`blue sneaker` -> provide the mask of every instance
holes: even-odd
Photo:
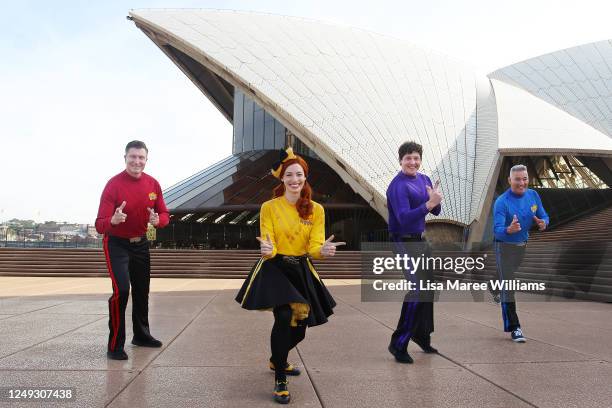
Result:
[[[522,343],[526,342],[526,339],[523,334],[521,328],[517,328],[511,332],[511,337],[513,342]]]

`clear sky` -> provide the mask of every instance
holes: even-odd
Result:
[[[13,218],[93,223],[102,189],[108,178],[124,169],[123,148],[130,139],[142,139],[149,145],[148,171],[166,188],[231,154],[232,127],[208,100],[152,42],[125,17],[131,8],[193,7],[259,11],[304,17],[363,28],[397,37],[467,62],[482,74],[512,63],[545,53],[589,42],[612,38],[612,2],[595,0],[573,1],[417,0],[379,1],[171,1],[26,1],[3,2],[0,20],[0,222]]]

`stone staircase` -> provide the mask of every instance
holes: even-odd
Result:
[[[612,207],[608,207],[544,232],[532,232],[524,261],[516,275],[517,279],[527,282],[546,282],[549,294],[573,298],[612,302]],[[104,277],[108,276],[102,249],[58,248],[0,248],[0,276],[21,276]],[[259,257],[259,252],[255,250],[187,250],[151,249],[152,276],[170,278],[227,278],[244,279]],[[338,251],[336,257],[314,263],[321,276],[328,279],[357,279],[361,277],[360,266],[362,253],[358,251]],[[488,250],[485,271],[478,274],[466,274],[465,279],[469,281],[482,281],[496,278],[494,253]],[[458,276],[452,273],[435,273],[438,279],[453,279]]]
[[[103,277],[108,276],[104,255],[102,249],[56,248],[0,248],[0,276],[20,276]],[[170,278],[229,278],[244,279],[259,257],[259,250],[181,250],[151,249],[152,276]],[[339,252],[335,257],[321,261],[313,260],[314,265],[323,278],[360,278],[360,253],[356,251]]]

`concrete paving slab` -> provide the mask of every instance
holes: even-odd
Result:
[[[458,368],[431,369],[422,367],[412,370],[354,370],[338,366],[334,371],[326,369],[309,373],[324,406],[337,408],[344,407],[356,408],[411,407],[488,407],[514,407],[518,408],[531,406],[514,396],[466,370]]]
[[[191,296],[161,296],[156,293],[150,295],[149,304],[149,316],[176,316],[193,318],[213,299],[214,295],[208,293]]]
[[[354,282],[330,281],[329,287],[339,304],[329,323],[308,330],[306,338],[288,358],[304,368],[302,376],[289,379],[295,406],[356,407],[451,406],[455,407],[604,406],[611,398],[607,384],[612,383],[610,364],[605,362],[612,347],[610,332],[605,324],[597,327],[597,321],[612,312],[612,305],[586,302],[547,303],[539,302],[519,303],[520,314],[529,340],[527,344],[513,344],[502,331],[499,306],[491,303],[437,303],[434,342],[443,355],[426,355],[412,344],[409,349],[416,362],[410,366],[396,363],[386,349],[401,308],[401,302],[361,302],[359,288]],[[107,361],[106,356],[108,279],[83,278],[88,282],[74,281],[73,293],[54,294],[48,291],[55,285],[31,286],[27,296],[3,299],[11,311],[0,310],[0,385],[11,379],[30,379],[38,385],[57,378],[61,386],[82,381],[85,397],[72,406],[104,406],[120,392],[111,406],[276,406],[271,397],[273,374],[268,368],[270,330],[273,322],[272,313],[243,310],[233,299],[241,280],[160,279],[152,293],[150,319],[153,334],[165,342],[162,350],[126,346],[130,358],[127,362]],[[1,359],[1,352],[20,345],[13,355]],[[0,276],[0,292],[12,292]],[[20,280],[14,284],[27,285],[32,282]],[[131,339],[131,327],[128,323],[128,344]],[[21,403],[19,406],[50,406]]]
[[[605,329],[597,329],[578,324],[571,325],[572,329],[568,331],[568,326],[561,321],[554,321],[538,312],[536,307],[532,307],[529,312],[519,310],[519,316],[528,339],[537,340],[561,348],[565,348],[580,353],[571,358],[579,360],[586,359],[601,359],[608,360],[612,351],[610,347],[605,347],[608,343]],[[501,312],[499,305],[488,303],[439,302],[435,306],[435,314],[436,330],[433,335],[433,341],[438,347],[446,336],[443,322],[457,319],[466,321],[466,327],[474,327],[470,323],[491,328],[496,331],[491,340],[509,340],[509,334],[502,332]],[[393,327],[399,315],[399,309],[394,313],[389,313],[386,307],[392,303],[365,302],[354,306]],[[594,341],[584,342],[584,332],[594,333]],[[474,337],[471,330],[465,336]],[[503,341],[504,345],[514,345],[508,341]],[[531,305],[544,305],[543,302],[529,304]],[[485,331],[485,336],[490,336],[492,332]],[[612,307],[608,307],[608,313],[612,312]],[[470,348],[474,346],[470,340]],[[585,309],[582,313],[589,313]],[[597,313],[604,313],[600,309]]]
[[[259,369],[240,367],[153,367],[138,376],[117,398],[109,407],[113,408],[126,407],[142,408],[169,407],[173,406],[184,407],[226,407],[230,408],[243,407],[279,407],[271,398],[274,385],[274,377],[271,372],[264,376]],[[289,379],[289,387],[292,397],[291,407],[322,407],[307,376],[301,376]]]
[[[534,307],[530,304],[524,304],[520,305],[523,312],[532,313],[572,325],[577,324],[609,331],[612,335],[612,320],[610,316],[611,311],[609,307],[601,310],[590,309],[586,308],[576,308],[577,304],[566,305],[558,303],[552,307],[545,308],[540,305]]]
[[[0,321],[0,360],[4,357],[34,345],[48,340],[77,328],[81,326],[89,324],[99,319],[99,316],[83,315],[79,316],[59,315],[55,315],[40,313],[28,313],[7,318]]]
[[[567,324],[556,325],[544,318],[532,319],[534,318],[525,319],[529,328],[528,336],[535,340],[562,347],[587,355],[595,359],[601,359],[612,363],[612,348],[609,340],[612,335],[609,331],[589,326],[578,324],[567,325]]]
[[[188,296],[182,295],[175,296],[168,294],[151,293],[149,299],[149,316],[153,315],[193,317],[211,300],[214,294],[202,294],[201,291],[198,295],[194,294]],[[89,296],[83,299],[81,296],[66,298],[66,302],[55,306],[50,307],[44,310],[47,314],[74,314],[76,310],[80,314],[85,314],[108,315],[108,296],[99,295],[95,296]],[[131,314],[131,307],[132,303],[131,296],[126,311],[128,318]]]
[[[38,407],[51,408],[56,407],[60,408],[73,407],[81,408],[86,407],[104,407],[135,377],[136,373],[127,371],[60,371],[0,370],[0,383],[4,387],[33,388],[58,389],[73,388],[77,391],[74,399],[69,401],[19,402],[12,402],[0,401],[0,407],[17,407],[21,408]]]
[[[44,311],[47,314],[64,314],[73,315],[77,313],[80,315],[108,315],[108,299],[90,298],[91,299],[79,300],[70,300],[66,302],[49,308]]]
[[[47,295],[51,296],[68,295],[105,294],[109,296],[112,291],[110,277],[86,277],[82,278],[62,277],[0,277],[3,283],[0,287],[0,297],[23,297]],[[151,281],[150,292],[173,292],[177,294],[186,291],[239,289],[242,283],[242,279],[191,279],[159,278],[153,277]]]
[[[273,316],[271,312],[265,311],[248,311],[241,308],[233,299],[233,291],[217,297],[208,305],[206,309],[155,361],[155,365],[166,366],[226,366],[267,367],[270,351],[270,333],[273,322]],[[301,364],[296,353],[292,351],[289,357],[290,361]]]
[[[540,312],[538,308],[529,305],[529,311],[523,310],[524,305],[520,305],[518,313],[524,333],[527,338],[559,347],[569,349],[593,359],[601,359],[612,362],[612,348],[608,347],[609,343],[608,339],[612,334],[608,329],[597,327],[594,323],[595,316],[590,319],[585,316],[586,323],[574,322],[550,317],[549,312]],[[508,338],[509,334],[502,332],[501,312],[499,306],[492,308],[481,307],[477,304],[462,304],[453,311],[447,311],[443,316],[449,319],[453,319],[453,312],[457,319],[464,319],[476,324],[486,326],[498,330],[500,336]],[[589,315],[587,310],[574,311],[576,316],[581,315]],[[594,314],[601,319],[604,312],[597,309]],[[444,308],[447,304],[440,304],[441,307],[436,307],[437,311]],[[584,333],[589,333],[589,341],[585,341]],[[608,309],[608,320],[612,313],[612,308]],[[563,306],[562,302],[556,305]],[[442,317],[438,314],[438,319]]]
[[[462,363],[492,359],[491,361],[575,361],[602,359],[601,355],[583,353],[578,349],[567,349],[566,345],[550,345],[545,342],[534,345],[531,341],[531,349],[517,349],[524,344],[515,344],[509,340],[509,334],[504,333],[501,329],[501,313],[497,304],[482,302],[471,303],[465,302],[440,302],[435,304],[435,331],[432,336],[432,342],[440,351],[444,355],[455,361]],[[396,326],[402,303],[386,302],[360,302],[360,295],[355,292],[351,294],[344,289],[345,294],[335,297],[344,301],[349,298],[351,306],[384,324],[391,330]],[[409,346],[409,353],[420,352],[419,348],[411,342]],[[453,332],[450,342],[448,335],[449,330]]]
[[[535,406],[543,408],[570,407],[580,408],[585,407],[596,407],[607,408],[611,406],[612,396],[612,365],[606,362],[591,361],[587,362],[557,363],[488,364],[467,365],[470,369],[513,393],[520,395]]]
[[[527,343],[515,343],[511,341],[509,333],[456,317],[439,316],[435,321],[436,329],[436,346],[442,354],[462,364],[472,363],[533,362],[578,361],[593,360],[597,359],[592,356],[528,338]]]
[[[187,291],[194,291],[198,292],[205,291],[238,290],[241,286],[244,280],[240,279],[185,279],[163,278],[153,278],[151,281],[151,291],[156,292],[164,292],[168,293],[172,292],[174,295],[178,295],[182,292]]]
[[[332,370],[338,367],[351,368],[356,370],[365,369],[395,369],[399,366],[406,367],[395,362],[394,358],[387,350],[392,332],[388,327],[383,326],[352,307],[341,303],[335,308],[335,313],[327,324],[307,329],[306,339],[297,346],[308,369]],[[416,362],[411,367],[428,367],[432,368],[455,367],[453,363],[437,355],[425,354],[417,347],[410,346],[409,351]]]
[[[365,314],[369,317],[378,321],[382,324],[394,329],[396,326],[402,306],[402,302],[361,302],[361,296],[358,294],[359,288],[352,288],[352,293],[345,290],[343,294],[334,287],[331,291],[336,301],[348,305]]]
[[[65,277],[56,278],[50,277],[4,277],[10,278],[7,282],[11,285],[0,290],[0,296],[25,296],[46,294],[69,293],[73,294],[79,292],[85,288],[91,286],[92,279],[77,279]],[[111,285],[107,285],[108,290],[112,290]]]
[[[58,305],[66,302],[66,300],[60,298],[48,299],[25,298],[15,297],[9,298],[0,298],[0,312],[8,314],[21,314],[40,310]]]
[[[106,356],[106,343],[108,336],[108,318],[102,318],[77,330],[29,348],[7,357],[0,359],[0,369],[81,370],[127,370],[142,369],[159,354],[165,349],[159,349],[134,346],[130,344],[132,336],[131,321],[126,327],[127,332],[125,349],[130,358],[125,361],[108,360]],[[189,317],[150,316],[150,324],[153,335],[157,337],[168,345],[189,322]]]

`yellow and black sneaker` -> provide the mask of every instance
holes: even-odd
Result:
[[[282,404],[288,404],[290,401],[290,396],[287,385],[287,380],[283,381],[275,380],[275,387],[273,395],[275,402]]]
[[[301,372],[297,367],[290,363],[286,363],[288,364],[285,367],[285,374],[288,375],[293,376],[297,376],[301,374]],[[271,370],[275,371],[275,367],[274,363],[270,360],[269,365],[269,366]]]

